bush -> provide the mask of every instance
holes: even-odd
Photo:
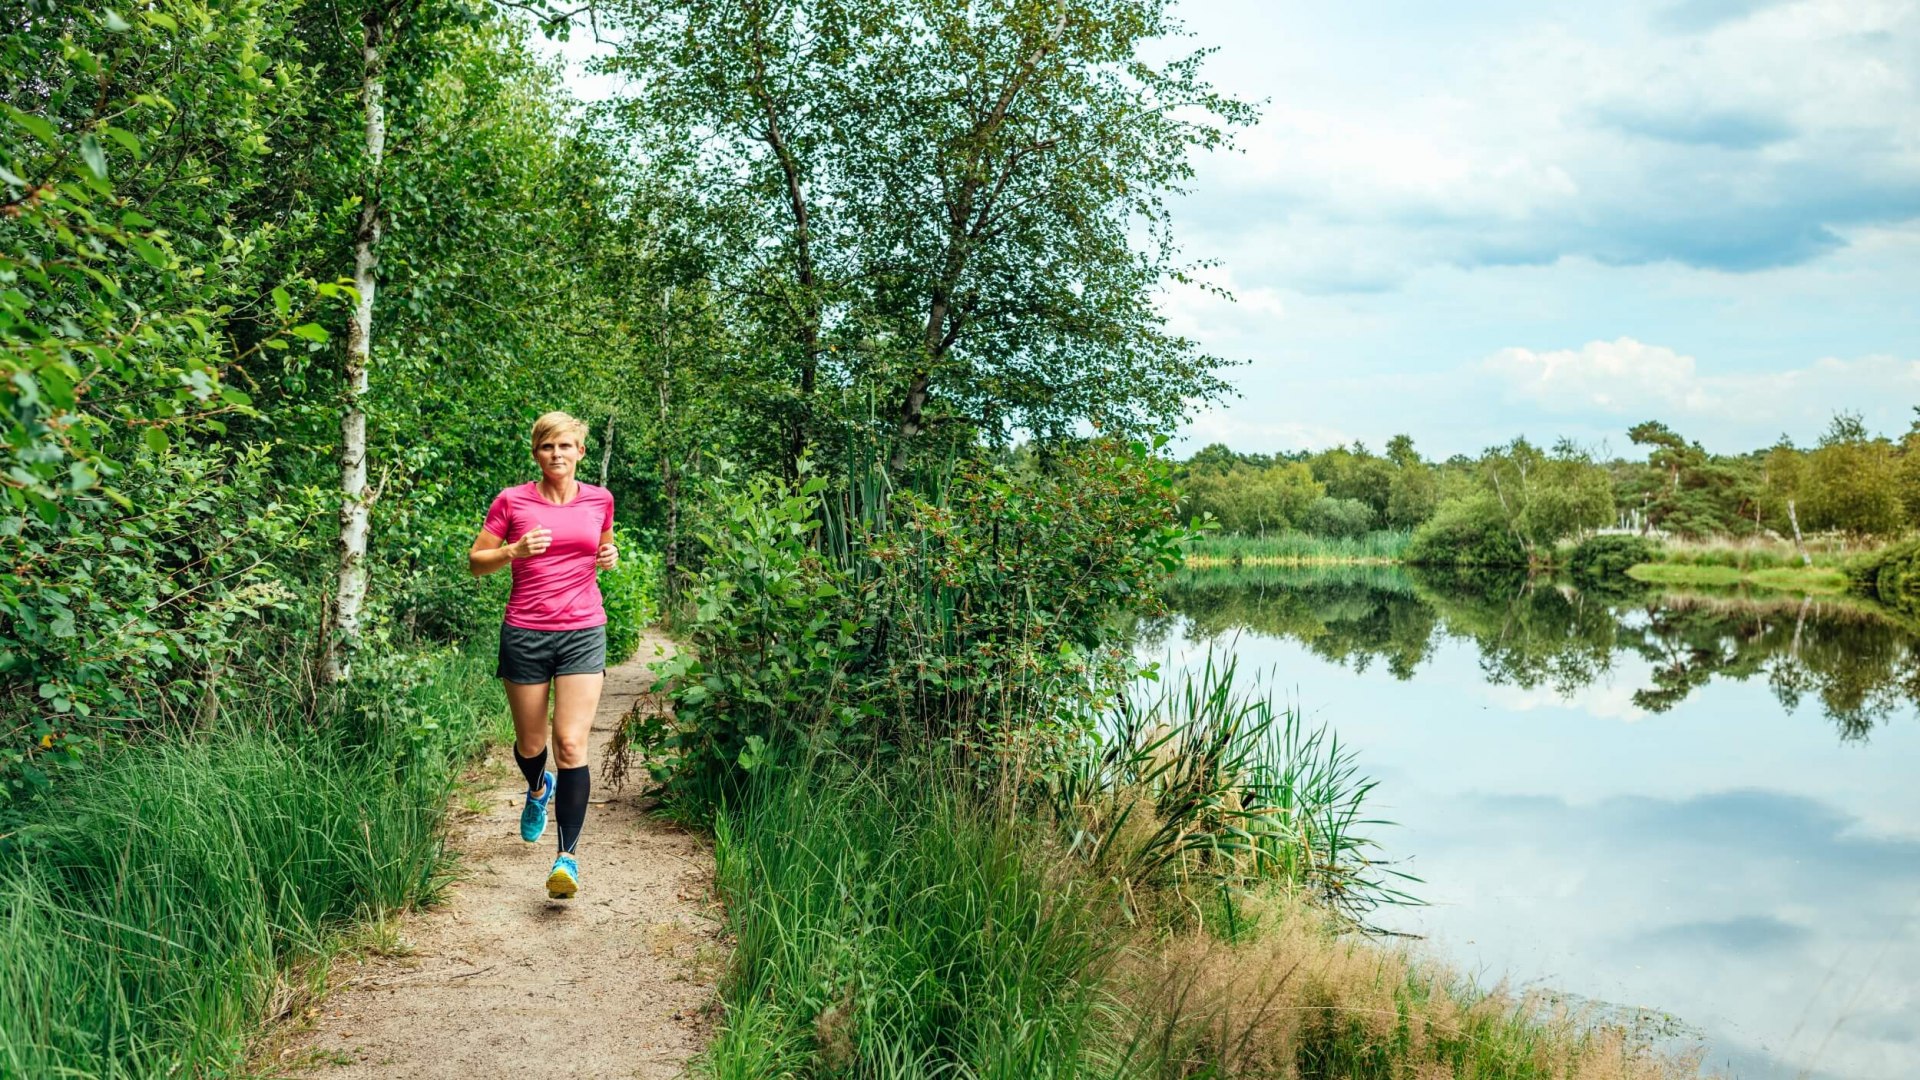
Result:
[[[1061,450],[1043,469],[965,462],[937,492],[925,496],[874,486],[835,494],[817,477],[796,489],[765,477],[720,498],[712,518],[698,534],[705,566],[694,584],[694,616],[680,630],[687,648],[665,670],[679,728],[669,748],[680,753],[673,784],[681,793],[716,798],[746,762],[803,736],[818,747],[895,747],[914,742],[942,745],[985,770],[1045,770],[1058,764],[1134,670],[1131,653],[1111,628],[1121,612],[1155,607],[1160,576],[1178,566],[1185,532],[1174,524],[1175,497],[1165,462],[1142,446],[1097,442]]]
[[[1568,556],[1567,567],[1575,577],[1592,580],[1603,580],[1622,575],[1632,566],[1653,561],[1657,554],[1657,547],[1649,540],[1638,535],[1594,535],[1579,543]]]
[[[607,659],[610,666],[632,658],[643,632],[659,617],[658,594],[659,555],[641,548],[624,528],[616,525],[614,532],[620,555],[618,566],[612,571],[599,573],[599,584],[607,616]]]
[[[102,745],[153,728],[192,720],[203,698],[202,687],[258,640],[261,617],[296,596],[274,561],[297,562],[316,545],[302,530],[305,511],[295,504],[273,500],[266,451],[253,447],[230,453],[151,452],[127,464],[116,482],[136,510],[99,496],[73,500],[67,513],[50,521],[35,513],[0,514],[0,676],[0,801],[44,793],[54,774],[77,767]]]
[[[1857,557],[1846,564],[1845,569],[1850,584],[1854,589],[1900,611],[1920,616],[1920,539],[1889,546],[1878,551]]]
[[[1492,494],[1480,494],[1443,503],[1429,521],[1416,530],[1406,550],[1405,561],[1418,565],[1445,566],[1527,566],[1529,561],[1524,550],[1509,528],[1500,502]]]
[[[1365,535],[1374,528],[1376,515],[1370,506],[1356,499],[1323,497],[1310,504],[1302,523],[1303,530],[1314,535],[1336,538],[1351,538]]]

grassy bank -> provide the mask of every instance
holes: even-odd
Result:
[[[725,1021],[700,1066],[700,1075],[731,1080],[772,1077],[1101,1077],[1163,1080],[1192,1077],[1495,1078],[1626,1080],[1692,1077],[1691,1064],[1654,1055],[1636,1033],[1532,999],[1483,989],[1405,950],[1355,935],[1297,893],[1279,889],[1233,897],[1234,922],[1141,919],[1141,883],[1095,870],[1036,823],[992,814],[947,779],[919,768],[875,773],[841,764],[798,768],[759,788],[750,808],[722,817],[717,839],[719,885],[739,947],[724,991]],[[1155,893],[1154,904],[1219,908],[1218,898]]]
[[[1883,543],[1836,536],[1811,537],[1806,546],[1812,565],[1804,563],[1798,547],[1784,540],[1718,538],[1701,540],[1670,539],[1651,544],[1653,558],[1625,571],[1638,580],[1661,585],[1716,587],[1744,585],[1767,589],[1823,594],[1837,594],[1850,588],[1846,566],[1885,547]],[[1397,565],[1407,561],[1411,532],[1382,531],[1355,538],[1323,538],[1296,532],[1268,536],[1210,535],[1189,542],[1184,552],[1185,567],[1192,570],[1269,566]],[[1530,569],[1543,570],[1566,566],[1578,545],[1563,541]]]
[[[1744,585],[1774,590],[1821,594],[1838,594],[1848,591],[1848,579],[1843,571],[1835,567],[1777,566],[1749,569],[1721,565],[1656,562],[1635,565],[1625,572],[1638,581],[1661,585],[1722,587]]]
[[[1847,591],[1850,584],[1844,569],[1852,560],[1886,547],[1884,541],[1867,541],[1841,536],[1821,536],[1808,539],[1804,559],[1800,548],[1787,540],[1759,538],[1669,539],[1655,544],[1652,559],[1632,566],[1626,572],[1637,580],[1660,585],[1718,587],[1742,585],[1773,590],[1832,595]]]
[[[1411,534],[1405,531],[1382,530],[1355,537],[1337,538],[1290,532],[1259,536],[1216,534],[1203,536],[1190,542],[1184,552],[1186,565],[1197,569],[1224,566],[1368,564],[1388,564],[1400,561]]]
[[[229,714],[202,733],[126,746],[63,785],[0,842],[0,1076],[138,1078],[230,1074],[289,967],[325,956],[351,924],[431,897],[442,873],[440,823],[457,764],[475,749],[496,712],[486,664],[472,656],[446,650],[392,664],[381,677],[305,716],[291,703],[229,703]]]
[[[1139,704],[1052,794],[1026,801],[980,791],[976,771],[931,764],[927,754],[863,765],[841,755],[762,759],[740,804],[716,819],[718,884],[738,947],[723,993],[725,1021],[699,1067],[706,1077],[1100,1077],[1172,1080],[1191,1077],[1530,1078],[1613,1080],[1691,1076],[1689,1065],[1655,1055],[1628,1030],[1474,986],[1443,967],[1356,933],[1340,900],[1393,898],[1356,831],[1368,784],[1339,745],[1233,692],[1230,671]]]
[[[1028,857],[1030,837],[1015,823],[990,817],[929,768],[875,774],[842,761],[821,760],[768,776],[754,787],[749,808],[719,817],[715,834],[718,880],[737,947],[725,993],[727,1020],[704,1060],[706,1074],[718,1078],[851,1075],[921,1076],[964,1062],[977,1077],[1017,1078],[1072,1075],[1083,1060],[1107,1049],[1090,1044],[1105,1031],[1099,973],[1111,964],[1118,948],[1091,882],[1056,875]]]
[[[1804,560],[1800,549],[1788,540],[1756,537],[1689,539],[1673,538],[1657,541],[1658,562],[1675,565],[1731,568],[1743,571],[1802,568],[1809,564],[1817,568],[1840,568],[1853,558],[1886,547],[1886,541],[1830,535],[1807,538]]]

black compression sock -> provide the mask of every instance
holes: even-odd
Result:
[[[514,751],[514,758],[527,782],[527,789],[530,795],[540,786],[548,752],[545,746],[533,757],[522,757],[515,746]]]
[[[570,854],[574,850],[584,823],[590,789],[589,766],[558,769],[554,811],[554,817],[558,827],[559,851]]]

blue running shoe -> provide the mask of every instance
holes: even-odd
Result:
[[[544,794],[537,799],[529,796],[525,799],[520,824],[522,839],[530,843],[540,841],[548,822],[550,804],[553,798],[556,780],[553,772],[547,771],[543,773]]]
[[[546,883],[549,898],[563,900],[573,898],[578,890],[579,882],[579,871],[576,857],[570,853],[561,853],[556,858]]]

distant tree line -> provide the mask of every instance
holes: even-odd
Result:
[[[1714,454],[1657,420],[1634,425],[1627,433],[1633,445],[1645,448],[1646,459],[1604,458],[1565,438],[1545,449],[1522,437],[1479,453],[1431,461],[1419,455],[1410,436],[1395,435],[1380,454],[1360,443],[1313,452],[1243,454],[1217,443],[1196,452],[1183,466],[1184,509],[1194,518],[1209,515],[1229,534],[1266,535],[1294,531],[1329,537],[1351,537],[1382,528],[1415,532],[1410,560],[1498,564],[1534,561],[1557,541],[1609,526],[1691,539],[1836,531],[1859,537],[1895,536],[1920,526],[1920,407],[1912,427],[1899,439],[1869,433],[1857,414],[1839,413],[1814,447],[1797,447],[1785,435],[1771,447],[1733,455]]]

